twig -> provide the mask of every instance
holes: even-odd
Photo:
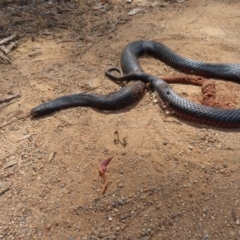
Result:
[[[0,42],[0,46],[1,45],[7,42],[12,40],[12,39],[16,37],[16,34],[14,34],[10,36],[1,40]]]
[[[84,88],[82,89],[86,89],[85,90],[84,94],[85,93],[91,92],[101,87],[103,85],[98,85],[100,86],[97,86],[93,88],[87,89],[88,88]]]
[[[49,157],[48,162],[49,163],[53,160],[57,152],[52,152]]]
[[[195,19],[189,22],[188,23],[188,24],[196,22],[201,15],[203,15],[203,13],[207,10],[203,10]]]
[[[10,44],[6,46],[1,46],[2,49],[4,47],[4,51],[6,55],[7,54],[12,51],[12,50],[16,45],[16,43],[15,42],[11,42]]]
[[[17,165],[18,169],[19,172],[21,167],[22,161],[22,156],[23,155],[19,154]]]
[[[116,22],[115,22],[113,27],[110,31],[109,34],[114,31],[117,25],[121,19],[121,17],[119,17]]]
[[[28,134],[30,135],[25,135],[25,136],[17,140],[17,142],[24,140],[32,136],[32,134]]]
[[[11,63],[11,59],[2,52],[1,51],[2,50],[0,45],[0,61],[0,62],[6,64],[10,64]]]
[[[4,189],[0,192],[0,196],[4,194],[5,193],[11,189],[9,187]]]
[[[232,217],[234,221],[235,222],[236,222],[238,218],[237,217],[235,209],[232,209]]]
[[[51,32],[43,31],[45,32],[41,32],[39,35],[39,36],[46,35],[52,35],[52,33]]]
[[[61,43],[74,42],[79,42],[79,40],[61,40],[56,43],[57,44]]]
[[[10,101],[13,99],[20,97],[20,96],[19,92],[18,94],[12,95],[12,96],[1,99],[0,98],[0,103],[2,103]]]
[[[114,143],[116,144],[119,143],[124,147],[128,146],[127,145],[127,141],[126,143],[127,134],[124,138],[123,136],[123,141],[120,140],[118,131],[117,130],[114,132],[115,136],[116,136],[118,137],[114,139]]]
[[[17,121],[31,116],[30,115],[29,113],[28,115],[24,116],[21,117],[13,120],[14,121],[8,122],[7,122],[1,125],[0,128],[2,128],[13,123]]]
[[[1,46],[0,44],[0,62],[4,63],[5,64],[9,64],[11,63],[11,59],[10,58],[7,54],[16,46],[16,43],[12,42],[7,46],[3,45]]]
[[[113,157],[111,157],[107,159],[102,162],[99,167],[99,176],[103,178],[104,182],[104,184],[101,191],[101,195],[103,195],[105,193],[108,183],[109,182],[107,177],[105,173],[106,173],[107,167],[110,162],[111,161]]]

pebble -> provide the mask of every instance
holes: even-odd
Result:
[[[136,14],[140,12],[142,10],[139,8],[134,8],[136,9],[133,9],[127,13],[129,14],[127,15],[131,16]]]
[[[3,188],[4,186],[4,182],[0,181],[0,188]]]
[[[224,162],[223,165],[224,168],[228,168],[226,167],[228,166],[226,162]]]
[[[163,145],[167,145],[167,142],[166,141],[162,141],[162,143]]]
[[[121,181],[118,185],[119,188],[122,188],[124,186],[122,182]]]

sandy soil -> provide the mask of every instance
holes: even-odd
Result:
[[[239,130],[221,129],[181,120],[165,114],[152,100],[152,94],[147,92],[137,106],[119,112],[105,113],[88,108],[75,108],[61,111],[37,120],[25,117],[33,107],[43,102],[66,94],[89,91],[104,94],[116,91],[119,87],[104,76],[105,69],[111,66],[119,66],[121,52],[126,44],[134,40],[147,39],[162,42],[183,56],[209,62],[222,62],[240,63],[240,23],[239,18],[240,4],[239,0],[216,1],[212,0],[187,0],[180,3],[156,1],[156,5],[151,1],[134,1],[130,4],[120,1],[112,1],[106,9],[94,10],[96,2],[79,6],[68,5],[41,7],[55,15],[42,15],[34,20],[21,23],[18,16],[9,14],[9,6],[18,8],[17,4],[12,3],[2,8],[0,30],[4,32],[11,16],[17,23],[11,25],[9,33],[17,31],[20,37],[18,48],[11,52],[12,65],[0,65],[0,99],[20,92],[21,97],[0,105],[0,142],[0,239],[64,239],[68,240],[89,239],[202,239],[240,239],[240,135]],[[230,102],[236,107],[240,107],[239,85],[232,82],[212,80],[216,82],[218,100]],[[142,58],[140,62],[146,72],[159,76],[176,74],[174,70],[151,58]],[[198,102],[201,97],[200,87],[179,84],[172,86],[178,93],[191,100]],[[107,170],[109,185],[104,196],[99,195],[103,180],[97,175],[100,162],[114,155],[114,157]],[[126,146],[115,141],[117,129],[121,141],[126,137]],[[132,16],[128,16],[128,12],[137,7],[142,11]],[[25,15],[29,20],[35,15],[27,10]],[[32,57],[28,55],[37,52],[42,53]]]

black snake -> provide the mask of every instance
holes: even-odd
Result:
[[[150,55],[160,60],[166,64],[180,71],[190,74],[199,75],[205,77],[217,78],[240,82],[240,65],[236,64],[217,64],[205,63],[182,57],[175,53],[163,44],[151,41],[135,41],[127,45],[122,52],[121,61],[121,67],[125,76],[120,77],[116,77],[106,70],[106,75],[115,80],[143,80],[134,82],[130,85],[127,85],[115,93],[105,96],[94,94],[89,94],[83,93],[60,97],[56,99],[42,104],[32,109],[31,116],[40,116],[65,108],[76,106],[87,106],[104,110],[116,110],[130,105],[139,100],[145,91],[145,82],[150,82],[159,95],[165,108],[169,110],[174,114],[185,119],[199,122],[220,127],[240,127],[240,109],[225,109],[209,107],[194,103],[183,98],[174,92],[168,84],[160,79],[149,74],[144,73],[138,61],[139,57],[145,54]]]

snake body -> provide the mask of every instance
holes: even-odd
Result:
[[[82,93],[69,95],[60,97],[48,102],[39,105],[32,109],[30,114],[34,117],[38,117],[63,109],[72,107],[81,106],[96,108],[97,109],[109,111],[124,108],[138,101],[143,95],[145,91],[145,83],[141,82],[142,81],[138,81],[131,84],[125,86],[118,91],[114,93],[105,96],[97,94],[92,94]]]
[[[142,80],[143,82],[150,83],[152,87],[156,90],[160,98],[161,103],[163,108],[169,111],[169,112],[187,120],[194,121],[202,123],[219,127],[230,128],[240,127],[240,109],[227,109],[217,108],[206,106],[192,102],[182,97],[175,92],[173,90],[166,82],[160,79],[155,76],[141,72],[134,72],[126,75],[122,77],[117,77],[113,75],[108,71],[106,71],[106,75],[113,80],[117,81],[136,80]]]
[[[145,84],[142,82],[150,82],[159,95],[167,109],[178,116],[186,119],[220,127],[240,127],[240,109],[226,109],[214,108],[200,105],[189,101],[176,94],[168,84],[161,80],[149,74],[145,74],[138,61],[138,58],[145,54],[153,56],[166,64],[180,71],[191,74],[214,78],[219,78],[233,81],[240,82],[240,65],[236,64],[217,64],[205,63],[185,58],[177,54],[163,44],[151,41],[137,41],[129,43],[124,49],[121,58],[121,66],[123,73],[128,77],[116,78],[115,80],[143,80],[134,82],[130,85],[125,86],[117,92],[107,96],[103,96],[95,94],[89,94],[83,93],[72,95],[64,96],[42,104],[32,109],[31,116],[40,116],[64,108],[76,106],[87,106],[104,110],[113,110],[123,108],[139,100],[145,91]],[[113,75],[108,72],[105,73],[114,80]]]

